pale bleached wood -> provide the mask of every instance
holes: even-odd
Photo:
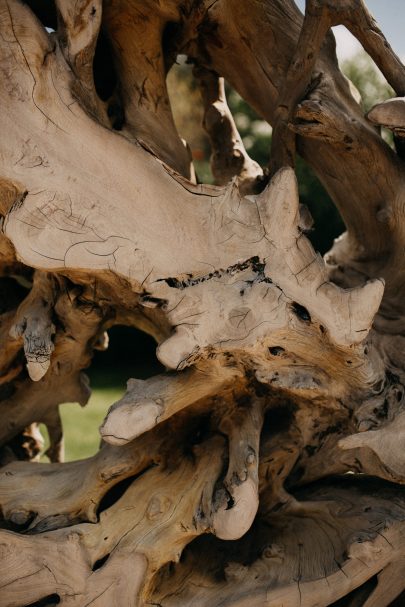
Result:
[[[403,190],[403,168],[396,155],[386,144],[365,118],[361,108],[353,97],[350,86],[338,69],[333,41],[329,36],[320,53],[312,74],[310,86],[302,103],[315,102],[318,107],[317,115],[306,124],[296,120],[293,125],[303,129],[303,137],[298,138],[297,149],[313,167],[335,202],[348,229],[348,233],[334,251],[334,260],[346,271],[338,276],[340,284],[353,285],[363,281],[365,276],[383,276],[389,284],[390,300],[403,290],[402,264],[399,260],[376,263],[375,258],[388,260],[397,250],[396,242],[403,242],[402,224],[401,220],[389,222],[380,221],[377,215],[381,207],[394,209],[401,215],[398,192]],[[207,12],[201,14],[201,31],[215,23],[215,36],[204,39],[185,36],[187,44],[186,49],[200,64],[223,75],[264,119],[272,123],[280,89],[294,53],[302,24],[302,15],[292,0],[258,3],[252,11],[249,3],[237,3],[232,0],[206,3]],[[379,158],[380,171],[374,171],[373,166],[374,159]],[[397,77],[403,80],[404,68],[398,66]],[[232,59],[242,52],[244,60],[238,63]],[[392,56],[392,51],[385,49],[385,58]],[[375,182],[368,179],[372,172]],[[382,205],[380,192],[384,192]],[[222,40],[218,46],[215,40]]]
[[[226,540],[234,540],[243,536],[250,528],[256,515],[259,504],[258,485],[259,481],[258,476],[259,445],[263,419],[263,402],[258,399],[252,402],[245,402],[229,414],[220,422],[219,427],[228,437],[229,447],[229,462],[227,472],[221,488],[217,490],[214,501],[216,511],[213,520],[213,529],[216,536]]]
[[[405,463],[403,451],[401,447],[403,443],[405,435],[405,413],[401,412],[391,420],[384,424],[379,428],[351,435],[341,439],[339,446],[345,450],[356,449],[356,455],[360,461],[365,472],[372,472],[377,468],[375,458],[378,460],[379,476],[398,482],[404,482]]]
[[[249,193],[256,191],[260,185],[264,181],[262,169],[247,153],[226,100],[224,79],[218,76],[215,72],[196,66],[193,71],[199,82],[205,109],[203,120],[203,125],[210,139],[212,151],[211,156],[211,167],[216,183],[223,185],[227,183],[234,177],[238,177],[238,184],[242,192]]]
[[[54,270],[67,268],[101,270],[110,268],[151,291],[152,295],[169,301],[168,311],[173,307],[173,324],[179,324],[180,313],[190,306],[190,299],[186,297],[179,309],[178,303],[183,299],[164,283],[172,277],[181,282],[191,273],[194,280],[209,276],[210,272],[222,272],[241,261],[258,255],[260,263],[266,263],[266,274],[278,287],[268,286],[274,300],[288,284],[287,295],[311,311],[310,300],[316,295],[318,316],[327,326],[331,309],[342,315],[342,319],[337,318],[329,329],[332,337],[340,343],[351,343],[365,337],[382,295],[381,283],[376,282],[367,286],[367,296],[360,298],[360,290],[341,297],[348,303],[337,305],[331,302],[340,300],[340,290],[327,284],[327,276],[322,263],[298,229],[298,196],[294,175],[286,170],[282,171],[261,195],[240,205],[241,196],[234,185],[224,190],[203,187],[197,203],[193,201],[198,190],[187,190],[165,173],[165,169],[142,150],[129,145],[123,138],[105,131],[83,114],[72,124],[68,111],[55,92],[48,91],[63,124],[67,119],[70,129],[80,129],[76,136],[95,142],[87,172],[75,169],[84,179],[105,164],[102,155],[105,145],[112,145],[114,167],[104,167],[98,182],[78,181],[67,190],[61,173],[59,182],[45,191],[38,191],[39,179],[44,170],[48,174],[47,183],[53,182],[46,163],[40,161],[33,174],[30,160],[28,174],[26,164],[32,152],[22,143],[23,158],[17,167],[10,165],[6,168],[20,178],[24,175],[30,192],[21,206],[14,207],[5,220],[5,233],[13,240],[21,258],[44,269]],[[159,351],[164,363],[176,368],[195,346],[201,348],[201,337],[186,338],[191,331],[185,328],[177,346],[178,355],[174,357],[169,343]],[[111,200],[103,193],[109,191],[111,180],[118,186],[115,191],[115,205],[121,200],[121,211],[111,209]],[[51,54],[41,78],[41,84],[50,78],[56,58]],[[60,133],[66,142],[55,156],[67,155],[69,164],[76,161],[69,152],[72,144]],[[18,142],[18,127],[11,116],[4,116],[7,130],[15,133]],[[151,225],[155,233],[161,234],[158,248],[153,245],[150,236]],[[358,326],[363,320],[363,299],[369,300],[369,310],[364,316],[364,331]],[[49,138],[39,132],[40,147],[49,148]],[[170,205],[163,211],[159,201],[169,197]],[[132,199],[131,214],[125,215],[122,210]],[[33,118],[43,124],[44,116],[34,111]],[[124,169],[136,177],[133,184],[123,173]],[[349,314],[354,317],[350,329],[346,326]],[[139,205],[139,213],[134,213],[134,201]],[[277,254],[273,242],[284,251]],[[212,282],[203,288],[212,291]],[[177,243],[175,257],[171,245]],[[191,232],[194,236],[192,243],[187,235]],[[215,342],[206,333],[203,338]],[[11,160],[12,150],[5,153]],[[246,323],[239,323],[239,327],[245,328]],[[217,205],[211,202],[218,197]],[[77,157],[76,166],[82,162]]]
[[[128,380],[126,393],[122,398],[111,406],[100,429],[101,436],[107,443],[119,445],[125,444],[164,421],[183,409],[201,401],[213,397],[220,391],[224,394],[232,388],[235,389],[238,380],[242,384],[243,372],[235,367],[225,368],[216,364],[207,364],[202,368],[197,367],[186,371],[179,376],[175,375],[159,375],[147,380]]]
[[[102,0],[80,0],[79,2],[71,0],[57,0],[56,4],[59,20],[61,49],[75,76],[74,83],[72,89],[74,95],[78,97],[85,108],[99,121],[106,126],[110,123],[107,114],[107,109],[96,93],[93,75],[93,62],[97,39],[99,35],[102,17]]]
[[[396,97],[398,98],[389,99],[374,106],[367,114],[368,119],[372,122],[381,126],[388,128],[393,131],[395,135],[402,137],[405,136],[405,97]]]
[[[403,574],[405,565],[404,561],[401,557],[398,561],[389,563],[378,575],[378,583],[377,587],[368,598],[364,604],[364,607],[388,607],[394,599],[396,599],[405,588],[405,584],[403,580]]]
[[[91,458],[62,464],[49,464],[41,463],[34,467],[24,462],[14,462],[0,469],[0,504],[3,516],[6,520],[20,524],[29,524],[30,528],[38,530],[50,530],[70,525],[79,521],[98,522],[97,511],[102,497],[119,481],[138,474],[147,469],[157,457],[157,453],[161,440],[155,440],[155,447],[148,445],[146,449],[145,440],[139,439],[136,443],[118,448],[107,444]],[[28,484],[31,488],[28,497],[26,490]]]

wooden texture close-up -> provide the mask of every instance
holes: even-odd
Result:
[[[289,0],[0,0],[0,607],[89,607],[399,607],[405,604],[405,264],[405,69],[362,0],[306,0],[304,14]],[[88,402],[92,390],[86,372],[96,351],[108,348],[108,332],[117,325],[131,326],[153,337],[162,372],[142,380],[129,375],[125,394],[111,405],[99,429],[99,450],[91,457],[65,463],[61,405]],[[193,85],[201,91],[202,122],[211,150],[212,183],[200,182],[189,144],[178,133],[166,78],[180,56],[192,67]],[[344,25],[362,45],[395,93],[365,112],[351,83],[339,69],[332,26]],[[346,229],[323,257],[308,239],[308,211],[300,202],[296,168],[298,156],[312,168],[340,213]],[[250,157],[226,97],[232,89],[273,129],[265,166]],[[44,462],[40,423],[48,429],[48,462]],[[381,128],[392,131],[390,146],[382,136]]]

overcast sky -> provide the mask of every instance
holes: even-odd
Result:
[[[366,4],[381,28],[396,54],[404,61],[405,57],[405,38],[404,34],[405,16],[405,0],[365,0]],[[345,59],[354,55],[361,47],[357,41],[342,25],[334,29],[333,27],[337,43],[337,51],[339,59]],[[295,0],[300,9],[304,10],[305,4],[305,0]]]

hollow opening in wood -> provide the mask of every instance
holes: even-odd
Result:
[[[204,110],[202,99],[196,80],[193,75],[193,65],[187,61],[187,55],[178,55],[173,63],[169,61],[166,83],[171,108],[177,132],[190,145],[193,163],[196,170],[198,183],[214,183],[209,161],[211,150],[208,138],[202,126]],[[164,33],[163,43],[169,44],[168,39],[172,25]]]
[[[99,559],[93,564],[92,569],[93,572],[101,568],[107,561],[110,555],[109,553]]]
[[[291,308],[294,314],[301,320],[305,322],[311,322],[311,316],[307,308],[296,302],[292,302]]]
[[[150,466],[145,470],[143,470],[138,474],[131,476],[120,481],[115,485],[104,495],[99,504],[97,512],[97,517],[104,511],[113,506],[124,494],[131,484],[149,469],[154,466]]]
[[[272,356],[277,356],[282,355],[285,351],[285,349],[283,347],[279,346],[271,346],[270,348],[269,346],[269,351]]]
[[[268,409],[265,414],[262,431],[266,436],[271,436],[280,432],[288,431],[294,419],[296,408],[296,406],[291,403],[287,402],[284,404],[278,404],[275,406]]]
[[[98,37],[93,62],[93,74],[96,91],[99,97],[104,101],[106,101],[111,98],[115,91],[118,83],[117,75],[114,64],[113,50],[110,42],[106,34],[101,30]]]
[[[62,601],[61,600],[58,594],[54,593],[45,597],[34,603],[31,603],[25,607],[52,607],[58,604]]]
[[[342,218],[337,208],[329,195],[313,171],[309,166],[301,157],[297,157],[297,162],[296,167],[299,190],[300,202],[306,206],[314,223],[308,230],[304,230],[315,250],[323,254],[330,250],[335,239],[345,231],[345,226]]]
[[[126,382],[129,377],[144,379],[164,372],[164,368],[156,357],[156,342],[151,336],[144,332],[131,326],[116,325],[108,329],[108,349],[101,351],[95,351],[91,367],[85,372],[89,375],[92,387],[106,388],[115,385],[125,387]]]

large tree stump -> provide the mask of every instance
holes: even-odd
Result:
[[[1,261],[0,444],[0,604],[5,607],[60,605],[83,607],[188,606],[311,607],[333,605],[384,607],[405,601],[405,483],[404,248],[404,196],[405,70],[361,1],[307,0],[305,19],[291,0],[116,0],[56,0],[56,10],[51,2],[0,0],[0,162]],[[100,429],[101,449],[89,459],[63,464],[63,434],[58,406],[66,402],[86,403],[91,392],[85,373],[95,349],[106,347],[105,332],[116,323],[137,327],[156,338],[158,357],[168,371],[144,381],[129,379],[125,396],[111,406]],[[202,91],[205,126],[212,145],[212,169],[218,185],[197,184],[188,146],[176,132],[165,77],[179,53],[188,55]],[[347,230],[324,259],[314,251],[305,234],[306,219],[300,208],[293,160],[297,151],[315,169],[342,214]],[[331,26],[341,23],[350,29],[383,72],[398,97],[373,108],[366,117],[337,65]],[[275,128],[268,167],[261,167],[248,156],[226,101],[223,77]],[[49,464],[36,462],[43,444],[37,425],[45,422],[50,434]],[[382,140],[377,126],[392,128],[397,142],[396,152]],[[94,59],[103,39],[107,49],[104,65]]]

